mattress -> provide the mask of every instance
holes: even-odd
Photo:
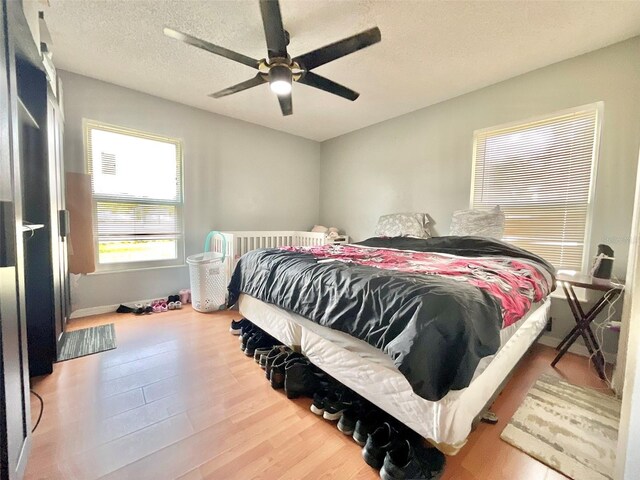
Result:
[[[429,401],[415,394],[406,378],[397,370],[389,356],[365,342],[342,332],[319,325],[303,317],[242,293],[238,301],[240,311],[244,316],[282,342],[301,351],[317,366],[422,436],[445,453],[454,455],[464,445],[473,425],[474,420],[491,400],[509,374],[545,327],[550,306],[550,298],[533,306],[527,315],[514,324],[501,331],[501,346],[495,355],[483,358],[475,370],[472,382],[465,389],[450,391],[438,401]]]

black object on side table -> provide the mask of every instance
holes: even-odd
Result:
[[[581,336],[590,355],[597,372],[602,379],[606,379],[605,368],[605,360],[598,342],[591,328],[591,324],[606,305],[615,300],[617,296],[621,294],[624,289],[623,285],[604,280],[598,279],[585,275],[558,275],[557,281],[562,287],[572,313],[576,322],[575,326],[556,348],[559,352],[550,365],[555,366],[577,339]],[[585,312],[573,288],[575,287],[604,292],[602,297],[594,304],[592,308]]]

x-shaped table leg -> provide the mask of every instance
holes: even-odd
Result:
[[[598,342],[591,328],[590,324],[604,308],[608,302],[614,299],[620,292],[612,290],[605,293],[587,313],[584,312],[575,292],[572,285],[563,282],[562,285],[568,304],[576,322],[576,325],[557,347],[559,351],[551,364],[554,367],[580,335],[582,337],[600,378],[605,379],[605,360]]]

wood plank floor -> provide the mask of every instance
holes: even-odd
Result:
[[[72,329],[112,322],[116,324],[118,349],[57,364],[52,375],[33,379],[32,386],[45,400],[44,416],[36,431],[26,479],[189,479],[375,479],[380,477],[360,458],[360,447],[337,430],[334,423],[318,418],[309,411],[310,399],[288,400],[282,392],[272,390],[259,367],[240,352],[237,338],[227,333],[230,318],[238,318],[237,312],[222,312],[208,315],[198,314],[188,306],[179,311],[141,316],[110,314],[71,321]],[[540,374],[554,372],[577,384],[605,388],[584,357],[567,354],[555,370],[549,367],[554,351],[538,344],[528,355],[493,408],[501,420],[494,426],[481,424],[460,454],[449,458],[444,480],[556,480],[564,477],[499,439],[500,433]],[[32,417],[38,416],[39,404],[32,396]]]

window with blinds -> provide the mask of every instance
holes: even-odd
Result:
[[[92,189],[94,208],[94,227],[97,261],[100,270],[108,270],[179,264],[183,262],[182,201],[182,150],[180,141],[122,128],[85,121],[85,138],[88,166],[92,179]]]
[[[476,131],[474,135],[474,163],[471,198],[472,208],[489,208],[499,205],[506,214],[504,240],[540,255],[562,271],[585,271],[591,208],[597,157],[602,103],[597,103],[533,120]]]

